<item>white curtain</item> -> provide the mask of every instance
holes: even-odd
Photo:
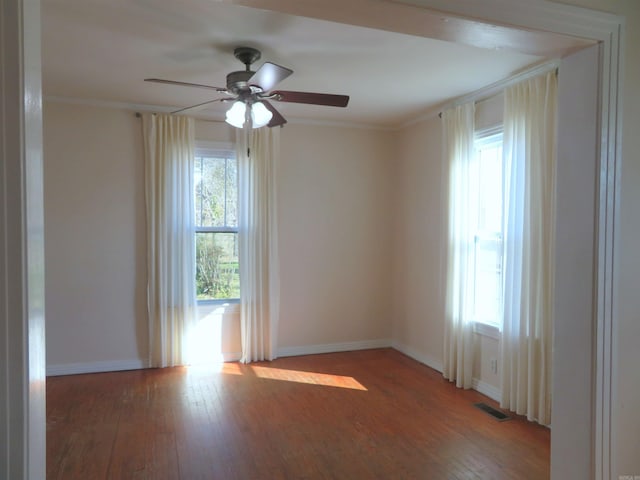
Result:
[[[555,71],[509,87],[505,92],[504,143],[503,149],[505,172],[504,259],[504,315],[501,347],[502,353],[502,391],[501,406],[545,425],[551,422],[551,370],[554,235],[555,203],[556,108],[557,84]]]
[[[449,211],[446,308],[443,376],[462,388],[471,388],[473,355],[472,346],[472,311],[473,277],[470,273],[473,267],[474,234],[477,228],[477,220],[475,200],[478,194],[471,177],[471,164],[474,154],[474,103],[468,103],[443,112],[444,142],[444,155],[449,167]]]
[[[193,119],[181,116],[143,114],[147,240],[147,298],[149,326],[149,361],[151,367],[164,367],[188,364],[186,343],[196,310],[195,289],[194,202],[193,195],[194,123]]]
[[[255,361],[276,359],[276,341],[279,313],[279,276],[277,222],[277,170],[279,150],[279,128],[261,128],[259,129],[237,129],[237,152],[239,175],[239,216],[238,227],[240,279],[242,363]]]

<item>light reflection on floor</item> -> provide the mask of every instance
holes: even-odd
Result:
[[[352,377],[311,372],[291,370],[260,366],[250,366],[251,370],[257,377],[261,378],[294,382],[351,389],[367,391],[365,387]]]
[[[272,380],[285,381],[306,384],[352,389],[356,390],[367,391],[365,387],[353,377],[312,372],[284,369],[258,365],[246,365],[236,362],[220,362],[216,363],[193,365],[188,367],[189,373],[195,374],[200,373],[221,373],[227,375],[234,375],[238,376],[249,375],[254,375],[259,378]]]

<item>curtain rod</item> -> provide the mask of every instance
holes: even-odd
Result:
[[[464,95],[446,103],[438,114],[438,117],[442,118],[442,112],[459,105],[469,102],[479,103],[490,99],[500,94],[504,89],[520,82],[551,71],[555,71],[555,74],[558,75],[559,69],[559,59],[554,61],[542,63],[528,70],[516,74],[512,76],[494,83],[468,94]]]
[[[213,120],[207,119],[195,118],[193,119],[199,122],[214,123],[226,123],[222,120]],[[142,112],[134,112],[134,116],[137,118],[141,118],[142,116]],[[159,112],[149,112],[153,115],[155,115]]]

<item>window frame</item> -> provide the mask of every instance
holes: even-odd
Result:
[[[224,156],[226,159],[231,153],[237,164],[238,159],[236,153],[235,144],[228,142],[223,142],[201,141],[197,140],[194,151],[194,172],[195,170],[195,162],[198,157],[219,157]],[[197,233],[233,233],[237,236],[239,230],[237,224],[235,227],[225,226],[216,227],[206,226],[198,226],[194,217],[194,246],[195,244]],[[235,298],[211,299],[196,299],[197,305],[228,305],[240,303],[240,297]],[[195,192],[196,186],[194,177],[194,203],[195,201]],[[226,205],[226,187],[225,189],[225,207]],[[192,281],[196,282],[196,276]]]

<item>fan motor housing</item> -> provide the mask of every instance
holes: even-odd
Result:
[[[248,80],[253,76],[255,72],[251,71],[236,71],[228,74],[227,77],[227,89],[234,94],[238,94],[244,92],[248,92],[256,89],[256,87],[252,87],[248,84]]]

